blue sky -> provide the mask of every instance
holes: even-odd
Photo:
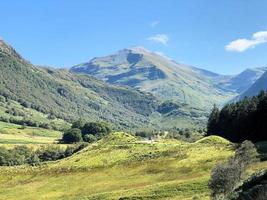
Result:
[[[47,65],[57,67],[68,67],[89,60],[93,57],[107,55],[124,48],[131,46],[142,46],[153,51],[161,52],[179,62],[225,74],[235,74],[249,67],[267,66],[267,11],[267,0],[225,0],[221,1],[207,0],[109,0],[47,0],[43,1],[29,0],[9,0],[0,2],[0,17],[1,21],[0,28],[0,36],[15,48],[27,59],[36,64]]]

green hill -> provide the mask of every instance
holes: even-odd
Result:
[[[233,92],[216,86],[220,79],[221,81],[221,76],[217,74],[208,71],[185,65],[177,63],[163,56],[140,47],[134,47],[132,48],[124,49],[112,55],[103,57],[97,57],[86,63],[80,64],[71,68],[71,71],[79,73],[86,73],[110,83],[118,85],[125,85],[140,89],[141,90],[151,92],[155,95],[165,100],[173,100],[180,104],[187,104],[194,108],[206,108],[215,103],[220,104],[232,98],[236,94]]]
[[[160,140],[152,142],[140,140],[130,135],[122,133],[113,133],[105,138],[89,146],[70,157],[54,162],[48,162],[38,167],[20,166],[22,167],[0,167],[0,199],[19,199],[23,200],[44,199],[49,199],[53,200],[60,199],[86,199],[91,200],[99,199],[103,200],[108,199],[120,200],[153,199],[191,199],[198,196],[201,199],[209,199],[209,190],[207,185],[211,170],[214,166],[216,162],[224,160],[233,153],[233,147],[231,143],[222,142],[222,139],[212,137],[207,140],[214,142],[203,142],[189,143],[176,140]]]
[[[89,76],[72,74],[66,70],[58,70],[36,67],[26,61],[11,47],[6,44],[1,39],[0,44],[0,94],[3,105],[7,101],[12,100],[20,103],[23,107],[35,110],[46,115],[51,115],[66,121],[71,121],[81,117],[90,120],[104,120],[110,122],[115,125],[118,129],[142,127],[150,124],[149,118],[150,114],[156,110],[160,102],[156,98],[149,94],[134,90],[130,90],[124,87],[110,86]]]

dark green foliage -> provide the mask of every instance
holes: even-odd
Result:
[[[80,143],[82,144],[77,144],[73,146],[68,146],[65,151],[65,157],[68,157],[77,152],[81,150],[87,146],[89,145],[86,143]]]
[[[230,199],[233,200],[266,200],[267,198],[267,172],[266,170],[264,171],[255,173],[239,187],[236,189],[232,195],[233,197]]]
[[[18,146],[13,149],[7,149],[3,147],[0,147],[0,166],[9,166],[27,164],[35,164],[39,162],[39,159],[31,149],[25,146]]]
[[[72,128],[68,130],[64,133],[62,140],[65,143],[73,143],[80,142],[82,141],[91,143],[96,141],[107,135],[111,132],[111,129],[108,123],[102,122],[87,122],[86,124],[84,120],[78,120],[72,124]],[[80,127],[78,128],[73,128],[74,127]]]
[[[65,157],[65,151],[61,148],[58,146],[48,147],[49,146],[45,147],[41,147],[41,148],[36,151],[38,152],[36,152],[41,161],[51,161],[61,159]]]
[[[137,136],[144,138],[153,139],[151,138],[157,134],[153,131],[151,130],[140,130],[142,131],[138,131],[134,134]]]
[[[62,139],[64,143],[74,143],[81,142],[83,140],[82,137],[81,130],[77,128],[72,128],[68,130],[63,134],[63,138]]]
[[[236,103],[232,103],[225,106],[220,111],[215,107],[212,112],[209,118],[208,128],[208,135],[216,134],[223,137],[228,139],[234,142],[241,142],[245,140],[250,140],[255,142],[267,140],[267,92],[262,91],[259,95],[251,98],[245,98],[241,101]]]
[[[180,106],[177,104],[170,101],[167,101],[165,102],[158,106],[158,107],[157,111],[164,114],[168,113],[174,110],[178,110]]]
[[[82,135],[84,136],[90,134],[100,138],[110,133],[111,131],[111,129],[108,124],[101,122],[90,122],[88,123],[84,123],[86,124],[82,127],[81,132],[82,130]]]
[[[240,181],[241,181],[246,170],[251,164],[257,161],[258,154],[257,153],[255,146],[249,141],[244,141],[236,151],[234,156],[229,159],[227,163],[223,163],[219,164],[213,169],[209,183],[209,187],[211,190],[211,196],[213,200],[225,199],[225,200],[229,199],[229,196],[236,187]]]
[[[85,125],[86,121],[82,119],[80,119],[72,123],[72,128],[77,128],[81,130],[84,125]]]
[[[51,161],[61,159],[70,156],[75,153],[79,151],[87,146],[87,144],[83,143],[75,145],[69,146],[65,150],[61,148],[58,146],[43,146],[38,149],[39,150],[34,151],[30,148],[26,146],[17,146],[12,149],[8,149],[4,147],[0,147],[0,166],[10,166],[27,164],[31,165],[35,165],[45,161]]]
[[[216,105],[214,105],[213,109],[209,117],[207,126],[208,132],[208,134],[212,133],[216,133],[219,132],[217,124],[218,124],[220,112]]]
[[[94,135],[91,134],[87,134],[83,136],[83,140],[86,142],[92,143],[96,141],[97,141],[97,137]]]

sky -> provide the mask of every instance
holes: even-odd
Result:
[[[0,37],[15,48],[19,53],[34,64],[55,67],[70,67],[77,64],[88,61],[94,57],[109,55],[119,50],[132,46],[142,46],[150,50],[162,53],[180,63],[186,64],[223,74],[236,74],[247,68],[267,66],[267,0],[225,0],[221,1],[207,0],[87,0],[47,0],[43,1],[29,0],[9,0],[0,2]]]

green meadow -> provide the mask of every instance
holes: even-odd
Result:
[[[26,127],[19,125],[9,123],[1,122],[0,123],[0,145],[3,144],[11,145],[14,144],[47,144],[56,143],[58,139],[62,138],[62,133],[58,131],[41,128],[31,127]]]
[[[56,161],[43,163],[42,165],[34,167],[28,166],[6,167],[1,167],[0,172],[0,199],[7,199],[11,200],[20,199],[24,200],[45,199],[59,200],[57,199],[97,200],[112,199],[117,200],[162,199],[209,199],[210,192],[208,188],[208,182],[211,170],[217,162],[221,162],[234,153],[235,145],[222,138],[215,136],[206,137],[194,143],[190,143],[176,140],[162,139],[152,142],[139,139],[126,133],[118,132],[120,133],[113,133],[96,143],[90,145],[81,151],[67,158]],[[252,171],[267,167],[267,162],[263,162],[253,166]]]

